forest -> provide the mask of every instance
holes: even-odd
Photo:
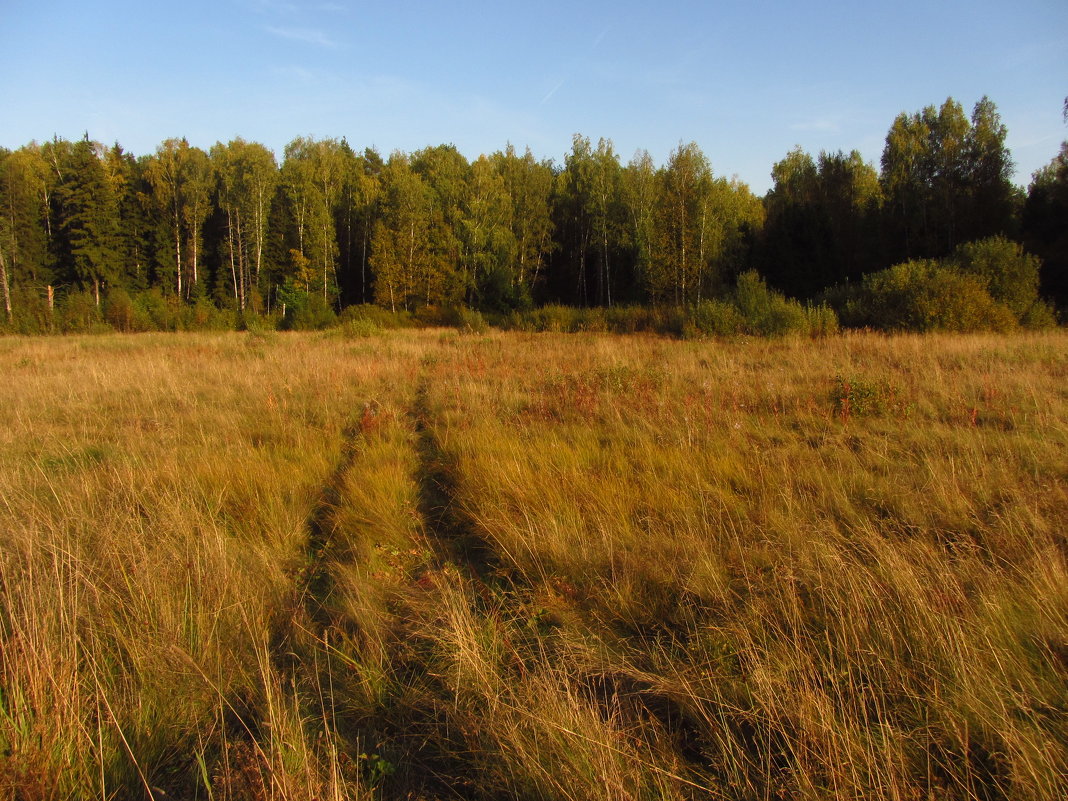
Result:
[[[696,143],[680,143],[662,166],[642,151],[625,163],[610,141],[575,136],[562,164],[511,147],[470,161],[450,144],[385,156],[338,139],[296,138],[280,154],[241,138],[204,150],[176,138],[141,156],[91,141],[54,139],[0,152],[0,604],[0,801],[589,801],[595,799],[678,801],[1063,801],[1068,795],[1068,336],[1068,164],[1068,141],[1025,191],[1014,185],[1005,124],[985,97],[969,114],[954,99],[894,119],[878,169],[856,152],[786,152],[764,197],[718,171]]]
[[[772,167],[773,185],[764,198],[717,171],[696,143],[681,143],[660,166],[643,150],[624,163],[610,140],[575,135],[562,165],[512,147],[469,161],[451,144],[383,156],[370,147],[360,152],[342,138],[295,138],[279,159],[266,146],[239,138],[204,150],[175,137],[141,156],[90,140],[54,139],[0,152],[0,271],[7,331],[23,332],[213,328],[247,325],[323,327],[349,307],[376,305],[395,315],[431,316],[443,309],[471,309],[502,320],[550,305],[590,309],[671,309],[711,331],[776,328],[753,323],[746,307],[755,294],[764,309],[820,310],[845,325],[914,330],[1040,327],[1051,324],[1068,298],[1068,142],[1024,191],[1013,184],[1007,130],[993,102],[983,97],[969,115],[955,99],[896,117],[888,131],[879,169],[853,153],[791,151]]]

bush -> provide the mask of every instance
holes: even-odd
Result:
[[[68,294],[56,303],[56,313],[59,329],[65,333],[96,333],[108,330],[97,302],[94,293],[87,291],[75,291]]]
[[[164,297],[159,288],[152,288],[137,295],[135,301],[149,321],[153,330],[172,331],[178,330],[179,324],[180,300],[175,296],[171,295]]]
[[[998,236],[959,245],[949,263],[961,273],[972,277],[985,288],[993,299],[1009,309],[1018,321],[1022,321],[1034,306],[1039,303],[1039,276],[1041,264],[1038,258],[1025,252],[1021,245],[1004,237]]]
[[[193,303],[178,303],[177,324],[180,330],[200,331],[207,330],[233,330],[239,326],[237,317],[256,318],[256,314],[248,309],[242,314],[231,310],[219,308],[202,296]]]
[[[813,306],[806,306],[804,310],[809,335],[815,337],[829,336],[837,333],[840,329],[838,316],[832,308],[824,303]]]
[[[766,336],[781,336],[791,333],[808,333],[808,322],[804,308],[797,302],[786,298],[782,295],[769,289],[763,279],[754,270],[739,275],[733,295],[733,301],[744,321],[744,327],[747,333]]]
[[[961,273],[934,260],[920,260],[898,264],[886,270],[865,276],[860,293],[852,299],[850,316],[854,322],[885,330],[973,332],[984,330],[1009,330],[1016,325],[1015,316],[1009,308],[995,301],[979,279]]]
[[[605,323],[608,330],[614,333],[635,333],[641,331],[657,331],[655,313],[652,309],[641,306],[615,306],[603,310]]]
[[[576,309],[572,322],[571,331],[578,332],[606,333],[609,329],[604,309],[600,307],[593,307]]]
[[[368,324],[380,329],[395,329],[411,325],[411,317],[405,312],[394,312],[379,306],[371,304],[360,304],[346,307],[342,311],[339,319],[342,324],[355,323]]]
[[[464,307],[460,307],[453,310],[452,321],[453,326],[459,330],[466,333],[485,333],[489,327],[483,316],[479,311]]]
[[[55,316],[49,308],[47,300],[47,286],[38,286],[16,285],[10,288],[12,310],[13,314],[11,324],[7,324],[6,318],[0,316],[0,323],[4,324],[1,330],[26,335],[54,333],[57,323]]]
[[[383,329],[373,321],[365,318],[358,318],[356,319],[351,319],[341,323],[340,327],[337,329],[341,336],[345,338],[358,339],[371,337],[382,333]]]
[[[689,322],[697,334],[729,338],[742,333],[745,327],[745,320],[735,305],[729,302],[718,300],[703,300],[695,306],[691,314]]]
[[[1021,317],[1019,322],[1022,327],[1033,330],[1042,330],[1052,328],[1057,325],[1056,313],[1050,304],[1042,300],[1038,300],[1028,308]]]
[[[316,292],[289,291],[285,295],[285,312],[281,327],[287,330],[322,330],[337,324],[337,316],[322,295]]]
[[[560,305],[547,305],[520,314],[518,327],[522,330],[544,332],[566,332],[575,330],[575,324],[577,309]]]

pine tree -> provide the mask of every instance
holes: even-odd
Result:
[[[70,148],[66,163],[61,167],[62,178],[56,190],[60,274],[84,290],[92,290],[99,306],[101,287],[115,284],[120,276],[118,203],[102,163],[103,147],[85,137]]]

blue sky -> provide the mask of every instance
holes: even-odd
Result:
[[[642,147],[660,164],[680,142],[697,141],[719,175],[736,175],[761,194],[769,187],[771,166],[797,144],[811,152],[856,148],[877,167],[887,129],[896,115],[955,97],[968,111],[984,93],[995,102],[1007,126],[1019,184],[1054,156],[1068,131],[1060,115],[1068,87],[1068,2],[1001,2],[699,2],[409,2],[326,0],[194,0],[180,3],[0,0],[0,146],[14,148],[35,139],[90,137],[141,154],[152,152],[164,138],[183,135],[201,148],[238,136],[265,143],[281,157],[286,142],[299,135],[346,138],[356,149],[409,150],[451,142],[470,158],[513,144],[561,162],[575,133],[612,139],[624,163]]]

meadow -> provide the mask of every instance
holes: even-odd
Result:
[[[0,338],[0,672],[0,799],[512,799],[1062,799],[1068,796],[1068,332],[885,336],[855,332],[828,337],[686,341],[654,336],[406,329],[381,332],[159,334]]]

